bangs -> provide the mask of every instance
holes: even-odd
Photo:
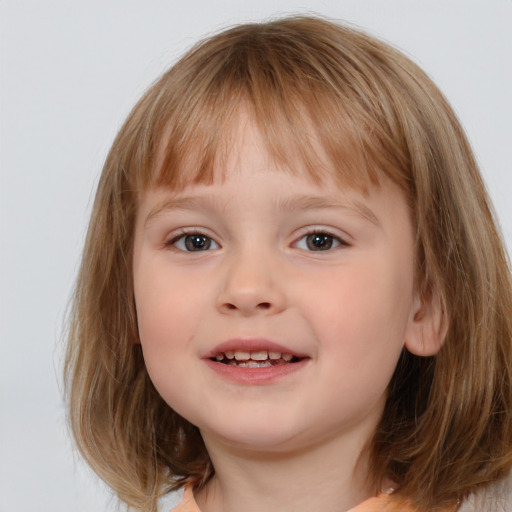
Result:
[[[155,140],[153,156],[137,167],[134,185],[138,191],[156,187],[179,189],[193,183],[209,184],[222,175],[225,160],[236,143],[241,111],[246,111],[261,133],[269,156],[278,168],[294,173],[305,172],[317,183],[326,175],[334,176],[340,185],[366,189],[370,184],[378,184],[382,172],[403,188],[407,180],[403,173],[407,167],[405,155],[378,119],[385,116],[380,103],[367,85],[362,73],[336,47],[315,48],[312,41],[298,39],[297,33],[290,33],[287,41],[283,39],[282,29],[274,36],[271,24],[266,26],[255,25],[240,31],[236,28],[209,40],[207,45],[199,44],[171,69],[155,86],[158,90],[152,110],[160,122],[151,131]]]

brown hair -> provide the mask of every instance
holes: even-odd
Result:
[[[377,483],[388,477],[400,485],[396,495],[410,500],[423,512],[452,504],[480,487],[505,475],[512,463],[512,285],[508,261],[472,151],[451,107],[426,74],[397,50],[356,30],[313,17],[291,17],[265,23],[236,26],[198,44],[151,87],[128,117],[110,151],[98,187],[73,303],[65,368],[71,428],[81,452],[94,469],[125,502],[145,511],[155,511],[158,496],[187,482],[201,487],[214,473],[198,429],[174,412],[155,391],[146,371],[139,344],[132,281],[132,245],[138,193],[154,186],[179,187],[190,181],[212,181],[213,166],[229,136],[234,117],[241,104],[249,107],[261,130],[272,157],[285,164],[300,158],[314,178],[320,175],[313,134],[343,182],[377,181],[384,173],[402,189],[409,202],[416,228],[415,285],[418,293],[440,300],[449,324],[443,349],[434,357],[421,358],[404,351],[391,383],[384,414],[371,445],[372,476]]]

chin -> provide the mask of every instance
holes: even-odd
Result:
[[[276,429],[276,427],[283,427],[274,420],[273,424],[265,424],[254,422],[250,425],[244,425],[232,423],[229,429],[219,429],[199,428],[207,447],[210,442],[218,443],[238,450],[251,452],[252,451],[262,454],[267,453],[282,453],[293,450],[297,448],[296,443],[297,433],[289,432],[282,428]]]

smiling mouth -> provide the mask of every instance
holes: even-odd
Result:
[[[232,351],[220,352],[209,360],[230,366],[234,366],[242,368],[264,368],[289,364],[298,362],[305,358],[296,356],[291,354],[264,350],[250,352],[240,350],[236,351]]]

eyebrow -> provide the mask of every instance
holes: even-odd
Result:
[[[147,215],[145,221],[144,220],[146,226],[152,219],[172,210],[193,210],[206,207],[204,205],[212,206],[221,210],[225,209],[225,205],[220,204],[220,202],[211,197],[206,198],[193,196],[186,196],[182,197],[178,197],[167,199],[159,203],[153,208],[150,211]]]
[[[351,211],[362,217],[377,227],[381,227],[381,222],[372,210],[361,201],[352,201],[345,203],[332,199],[315,196],[298,196],[289,198],[276,202],[275,207],[276,212],[282,211],[287,212],[291,212],[303,210],[326,209],[338,209]],[[193,210],[207,206],[222,211],[227,209],[227,204],[218,200],[215,196],[205,197],[186,196],[167,199],[157,204],[147,215],[145,221],[145,226],[153,219],[166,212],[172,210]]]
[[[277,208],[278,210],[294,212],[293,211],[313,209],[330,209],[334,208],[351,211],[357,214],[378,227],[381,227],[381,222],[372,210],[367,205],[360,201],[355,200],[344,203],[336,200],[315,196],[299,196],[290,198],[278,203]]]

